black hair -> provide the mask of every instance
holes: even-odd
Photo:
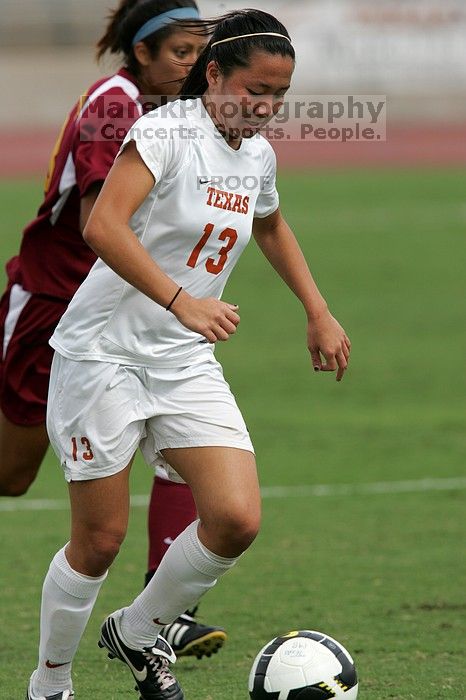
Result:
[[[197,97],[205,93],[208,87],[206,72],[207,66],[210,61],[215,60],[222,74],[226,77],[237,67],[247,67],[250,63],[250,57],[253,51],[261,50],[271,54],[277,54],[295,59],[295,53],[288,32],[282,23],[273,16],[265,12],[253,8],[231,12],[221,17],[211,20],[202,20],[198,22],[198,32],[210,36],[210,40],[196,61],[182,86],[180,95],[182,99]],[[271,32],[288,38],[266,35],[251,36],[226,42],[212,47],[212,44],[223,39],[249,34],[255,34],[262,32]]]
[[[97,43],[96,52],[97,60],[101,59],[107,51],[113,54],[123,54],[125,63],[128,69],[133,75],[137,76],[139,71],[139,65],[134,53],[132,43],[137,32],[146,22],[156,16],[177,8],[191,8],[198,9],[195,0],[121,0],[119,6],[109,14],[106,31]],[[164,40],[180,27],[185,22],[175,22],[161,28],[142,40],[150,51],[151,56],[155,58]],[[194,24],[192,19],[190,25]]]

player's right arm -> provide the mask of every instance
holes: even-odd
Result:
[[[105,263],[130,284],[157,303],[166,308],[178,291],[179,285],[164,272],[151,257],[129,226],[130,219],[153,189],[155,182],[154,177],[140,156],[134,143],[130,141],[124,150],[116,160],[93,207],[83,233],[84,240]],[[170,309],[184,326],[202,335],[210,342],[227,339],[234,333],[239,322],[237,307],[214,298],[196,299],[183,290]]]
[[[97,181],[90,186],[86,192],[81,198],[80,203],[80,230],[83,232],[88,220],[93,207],[103,185],[103,181]]]

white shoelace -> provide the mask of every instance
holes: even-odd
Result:
[[[159,683],[161,690],[165,690],[175,683],[175,679],[169,669],[169,661],[159,655],[144,651],[143,654],[148,661],[154,672],[158,683]]]

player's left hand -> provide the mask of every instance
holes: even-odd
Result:
[[[351,349],[351,343],[346,333],[342,327],[329,311],[326,310],[317,317],[309,321],[308,328],[308,347],[311,354],[313,366],[315,371],[336,372],[336,380],[341,381],[348,366]]]

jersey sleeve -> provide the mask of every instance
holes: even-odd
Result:
[[[263,175],[260,193],[257,199],[254,213],[254,217],[259,218],[264,218],[275,212],[279,206],[279,196],[276,187],[276,156],[271,145],[264,139],[263,166]]]
[[[139,154],[147,167],[153,175],[156,182],[172,179],[181,169],[185,161],[188,144],[188,130],[182,119],[171,119],[154,111],[147,114],[139,119],[129,131],[120,149],[120,154],[130,141],[134,141]]]
[[[81,197],[85,195],[91,185],[105,179],[118,153],[123,140],[131,126],[140,115],[140,106],[135,102],[121,89],[115,89],[101,95],[90,104],[84,107],[77,117],[78,122],[73,147],[73,158],[76,174],[76,182]]]

